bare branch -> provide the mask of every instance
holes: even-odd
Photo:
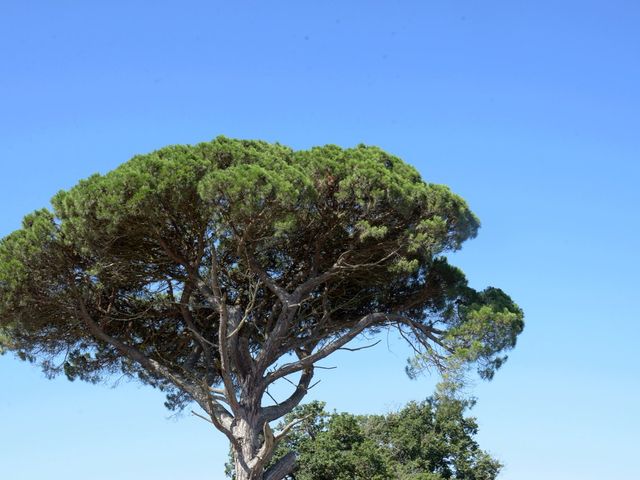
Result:
[[[231,370],[227,340],[228,311],[226,304],[226,296],[223,296],[220,305],[220,309],[219,332],[218,336],[219,340],[219,351],[221,363],[220,371],[227,394],[229,400],[229,404],[235,414],[239,411],[240,407],[234,393],[235,390],[231,376]]]
[[[208,418],[204,416],[199,414],[196,412],[192,410],[191,409],[191,413],[195,416],[200,418],[211,424],[213,424],[213,422]]]
[[[227,393],[226,390],[212,387],[209,387],[209,391],[213,392],[215,394],[220,394],[218,395],[226,396]]]
[[[364,316],[346,333],[324,346],[314,353],[296,361],[284,365],[277,370],[267,375],[265,383],[269,384],[278,379],[290,374],[304,369],[334,352],[352,340],[370,326],[376,323],[390,322],[397,321],[405,318],[396,314],[387,314],[378,312]]]
[[[259,283],[256,283],[251,296],[249,303],[245,309],[244,315],[241,320],[232,332],[228,334],[227,339],[233,338],[241,330],[248,318],[255,305],[255,301],[257,296],[257,294],[259,287]]]
[[[283,304],[281,311],[269,336],[263,346],[256,360],[256,367],[258,372],[261,373],[265,371],[269,365],[273,363],[274,359],[277,358],[279,349],[282,347],[282,341],[286,334],[288,326],[292,320],[297,309],[297,305],[291,305]]]
[[[232,415],[209,394],[209,388],[205,380],[203,383],[203,387],[205,395],[205,404],[200,406],[209,414],[211,421],[217,429],[223,432],[234,446],[235,447],[239,447],[239,443],[233,434],[232,430],[232,426],[234,419],[233,415]]]
[[[371,344],[365,346],[353,348],[346,347],[342,347],[337,350],[344,350],[352,352],[358,351],[374,347],[375,346],[380,343],[381,339]]]
[[[313,367],[309,365],[302,373],[294,391],[287,399],[276,405],[265,407],[262,414],[263,418],[268,422],[281,417],[296,407],[308,392],[310,383],[313,377],[314,371]],[[286,380],[292,383],[287,377],[282,377]]]
[[[162,238],[158,238],[158,242],[169,258],[186,269],[189,277],[194,283],[202,294],[214,305],[218,305],[218,300],[209,286],[199,275],[197,271],[189,261],[173,251],[167,243]]]
[[[389,253],[389,254],[382,258],[374,262],[365,263],[359,264],[355,264],[351,265],[343,262],[343,268],[347,268],[353,270],[361,268],[367,268],[380,265],[394,256],[400,251],[400,246]]]
[[[290,422],[281,429],[275,436],[275,440],[276,446],[279,441],[285,438],[285,437],[291,429],[305,420],[312,417],[314,414],[309,414],[294,420]]]
[[[434,330],[430,327],[422,324],[418,322],[413,321],[409,319],[406,319],[405,323],[411,327],[415,331],[420,332],[416,335],[419,339],[419,335],[423,335],[436,344],[445,350],[450,353],[454,353],[454,350],[449,346],[443,343],[442,340],[437,337],[433,334]]]
[[[216,347],[213,343],[209,341],[199,332],[193,319],[193,315],[189,309],[188,305],[192,291],[192,289],[189,285],[185,285],[179,303],[179,308],[188,330],[190,331],[192,335],[200,344],[203,349],[207,359],[211,358],[210,351],[210,347]]]
[[[302,297],[316,288],[325,282],[338,274],[339,267],[335,264],[331,269],[317,276],[311,278],[306,281],[295,289],[292,296],[294,302],[299,302]]]
[[[187,393],[196,401],[199,399],[199,393],[195,387],[185,379],[181,377],[156,361],[147,357],[134,347],[130,346],[107,334],[91,316],[82,297],[78,295],[79,310],[78,312],[79,316],[94,336],[115,348],[126,357],[136,362],[153,374],[157,375],[169,381]]]
[[[267,287],[283,304],[287,305],[292,302],[290,300],[291,297],[288,292],[271,279],[271,278],[263,268],[259,264],[247,247],[245,242],[243,240],[242,246],[249,265],[251,269]]]
[[[311,390],[313,388],[321,382],[321,379],[319,379],[307,388],[307,391]]]
[[[397,327],[400,335],[407,343],[412,349],[416,355],[420,355],[422,353],[407,336],[407,335],[402,329],[402,325],[398,323]]]
[[[279,403],[270,393],[267,388],[267,390],[265,390],[265,392],[276,405],[279,405]]]

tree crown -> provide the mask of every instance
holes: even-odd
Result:
[[[421,402],[411,402],[399,411],[383,415],[354,415],[347,413],[328,413],[323,402],[315,402],[297,407],[293,412],[286,416],[284,422],[302,419],[292,430],[287,440],[280,445],[274,455],[273,464],[293,450],[299,457],[298,467],[293,476],[297,480],[369,479],[432,480],[456,479],[461,480],[494,480],[501,469],[501,464],[481,449],[475,439],[478,429],[475,419],[464,414],[473,405],[473,401],[453,398],[437,394]]]
[[[48,373],[94,381],[117,370],[169,391],[171,407],[193,397],[192,385],[223,383],[225,369],[229,370],[227,389],[252,375],[265,375],[267,383],[308,367],[363,332],[393,326],[415,346],[421,359],[412,366],[478,363],[481,375],[490,379],[523,328],[521,309],[497,287],[478,292],[469,287],[462,271],[448,263],[445,254],[459,249],[464,241],[475,236],[480,223],[464,201],[444,186],[424,182],[414,168],[378,148],[361,145],[346,149],[331,145],[298,152],[280,144],[220,138],[193,146],[172,146],[134,158],[105,175],[94,175],[52,198],[52,210],[43,209],[26,216],[21,229],[0,240],[0,327],[6,332],[3,343],[24,358],[38,359]],[[276,372],[275,363],[288,354],[297,359]]]

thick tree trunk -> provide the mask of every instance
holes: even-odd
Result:
[[[236,420],[233,430],[234,436],[237,442],[233,449],[235,472],[235,480],[281,480],[294,471],[296,456],[291,451],[265,472],[265,467],[271,459],[275,448],[274,436],[268,424],[261,416],[245,416]]]
[[[236,480],[281,480],[294,471],[296,458],[293,453],[286,455],[265,472],[265,467],[271,459],[277,443],[270,426],[264,415],[264,408],[247,408],[246,402],[240,409],[233,422],[232,431],[235,440],[233,447],[233,456]]]
[[[238,441],[240,449],[234,448],[234,459],[236,480],[262,480],[264,469],[264,459],[258,457],[263,442],[261,425],[251,416],[236,419],[236,424],[233,430],[234,436]]]

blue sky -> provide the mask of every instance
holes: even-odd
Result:
[[[475,383],[481,445],[505,463],[502,480],[633,478],[637,473],[640,385],[638,291],[640,208],[640,5],[630,0],[516,2],[503,0],[338,1],[126,1],[94,2],[2,0],[0,8],[0,237],[18,228],[23,215],[47,204],[52,194],[95,172],[106,172],[134,155],[169,144],[202,142],[218,135],[279,141],[299,149],[330,142],[348,147],[362,142],[379,146],[415,165],[428,181],[446,184],[465,198],[484,223],[479,236],[453,257],[477,288],[495,284],[507,290],[525,310],[527,326],[509,360],[491,383]],[[163,409],[161,393],[126,382],[115,388],[45,379],[38,369],[7,356],[0,357],[0,464],[8,480],[153,479],[200,478],[221,479],[227,447],[223,436],[189,413],[174,419]],[[374,349],[335,357],[326,362],[340,367],[327,372],[311,397],[326,400],[330,408],[358,413],[385,412],[430,395],[435,379],[427,377],[411,382],[402,372],[409,351],[391,334]]]

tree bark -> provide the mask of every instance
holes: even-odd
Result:
[[[256,422],[249,418],[240,418],[235,421],[236,424],[233,429],[233,434],[241,447],[240,451],[233,450],[236,480],[262,480],[263,474],[263,468],[260,461],[257,457],[261,441],[260,436],[260,430]]]
[[[233,422],[232,433],[236,440],[233,450],[236,480],[263,480],[264,468],[271,458],[275,445],[275,439],[273,433],[260,408],[248,409],[241,408]]]
[[[296,454],[293,452],[289,452],[283,457],[274,465],[265,472],[263,479],[266,480],[281,480],[294,471],[296,463]]]

